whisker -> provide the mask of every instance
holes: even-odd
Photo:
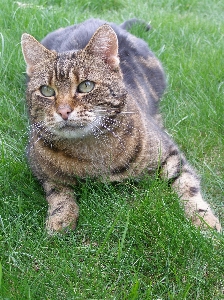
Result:
[[[124,147],[123,139],[118,135],[115,133],[113,129],[115,128],[113,127],[118,125],[119,124],[115,121],[117,120],[112,120],[109,118],[105,118],[104,121],[108,121],[110,122],[108,127],[105,123],[102,123],[102,127],[108,131],[108,132],[112,133],[113,136],[119,140],[120,144]]]
[[[94,127],[97,128],[98,131],[102,133],[104,132],[98,127],[98,126],[94,124],[93,129]]]
[[[126,114],[134,114],[137,112],[131,111],[121,111],[114,109],[100,109],[98,110],[97,108],[96,112],[99,113],[103,112],[104,113],[111,113]]]
[[[31,135],[31,139],[33,139],[34,136],[33,135],[35,132],[37,135],[37,139],[33,142],[36,143],[41,139],[47,140],[48,138],[52,137],[52,133],[50,131],[46,126],[46,122],[42,121],[38,122],[36,122],[30,125],[29,126],[32,133]]]
[[[96,109],[97,112],[107,112],[107,110],[105,109]]]
[[[120,112],[120,114],[135,114],[137,112]]]
[[[36,139],[34,143],[35,145],[40,139],[41,141],[41,137],[42,136],[38,137],[37,141]]]

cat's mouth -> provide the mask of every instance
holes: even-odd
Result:
[[[70,130],[83,129],[90,124],[88,123],[90,122],[79,122],[75,121],[77,122],[70,120],[64,120],[62,121],[57,123],[56,126],[58,130]]]
[[[82,124],[71,124],[66,122],[57,128],[60,130],[60,129],[65,130],[70,130],[83,129],[88,125],[84,124],[86,125]]]
[[[54,126],[50,126],[50,131],[54,134],[59,137],[72,139],[83,138],[86,136],[93,135],[100,124],[100,118],[94,118],[94,119],[90,121],[84,120],[77,121],[71,120],[65,120],[51,124]]]

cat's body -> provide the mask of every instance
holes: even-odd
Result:
[[[49,206],[47,227],[50,232],[59,231],[68,227],[74,228],[78,214],[78,207],[74,200],[73,192],[68,185],[75,185],[77,176],[82,178],[89,177],[105,180],[120,181],[131,176],[139,176],[144,173],[159,170],[161,177],[171,180],[174,188],[184,203],[186,213],[196,224],[200,224],[200,215],[211,226],[220,230],[220,224],[208,205],[201,197],[199,182],[194,172],[169,136],[162,129],[162,124],[158,108],[158,102],[165,88],[165,82],[164,73],[160,63],[149,49],[146,43],[124,30],[137,21],[126,22],[120,26],[113,24],[102,25],[107,22],[92,19],[80,24],[61,29],[49,34],[42,42],[45,48],[30,36],[24,33],[22,41],[23,51],[27,66],[27,72],[29,79],[27,90],[27,97],[31,126],[32,127],[28,149],[29,162],[34,173],[43,184]]]

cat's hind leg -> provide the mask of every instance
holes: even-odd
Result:
[[[61,186],[59,187],[53,184],[49,183],[44,183],[44,187],[46,194],[46,199],[48,203],[48,216],[46,222],[46,226],[47,232],[51,235],[57,232],[67,232],[75,229],[79,213],[79,208],[74,199],[74,194],[73,190],[65,186]]]
[[[190,218],[195,225],[204,227],[204,226],[208,225],[213,228],[220,232],[221,230],[221,225],[218,219],[214,214],[211,209],[208,203],[202,198],[200,186],[200,182],[197,176],[194,171],[189,165],[184,157],[175,146],[174,146],[162,163],[161,174],[162,172],[162,177],[166,178],[171,182],[172,186],[178,194],[184,205],[185,212],[188,218]]]

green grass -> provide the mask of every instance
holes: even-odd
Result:
[[[79,184],[76,190],[80,207],[80,218],[76,231],[68,236],[57,236],[49,238],[44,230],[47,207],[42,189],[31,173],[26,163],[25,148],[28,137],[28,123],[25,102],[25,67],[20,46],[20,37],[23,32],[28,32],[40,40],[50,31],[93,17],[121,23],[128,18],[135,17],[151,22],[153,28],[148,34],[137,27],[134,31],[137,35],[145,39],[163,63],[167,75],[168,87],[161,103],[161,107],[168,130],[202,177],[202,184],[205,197],[211,204],[223,223],[224,217],[223,203],[224,181],[224,135],[223,124],[224,62],[223,58],[224,40],[224,2],[216,0],[180,1],[176,0],[150,1],[111,0],[99,1],[39,0],[15,2],[11,0],[2,0],[0,6],[0,105],[1,109],[0,128],[0,299],[46,299],[50,300],[93,299],[190,299],[224,299],[224,236],[213,231],[202,232],[186,220],[178,202],[178,198],[165,183],[154,178],[146,178],[137,183],[130,180],[121,184],[100,184],[89,180]]]

